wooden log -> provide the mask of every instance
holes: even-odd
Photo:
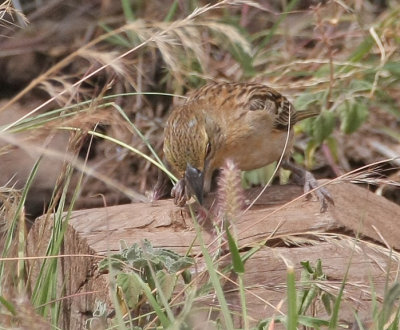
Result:
[[[367,316],[371,278],[376,285],[376,294],[381,297],[386,272],[399,266],[398,254],[393,254],[390,263],[385,246],[400,250],[400,229],[397,224],[400,214],[399,206],[358,186],[346,182],[327,186],[336,203],[324,213],[320,213],[320,206],[318,201],[301,198],[285,206],[281,206],[302,194],[302,188],[290,185],[269,187],[261,196],[252,208],[238,218],[235,228],[241,249],[262,243],[267,246],[255,254],[246,264],[245,283],[251,289],[247,293],[252,321],[280,312],[260,302],[254,294],[267,298],[274,307],[285,297],[286,264],[289,259],[300,276],[300,261],[315,261],[320,257],[329,279],[333,280],[331,290],[336,294],[348,265],[351,265],[347,283],[357,283],[346,290],[346,301],[355,308],[359,308]],[[162,200],[151,203],[141,203],[77,211],[72,213],[64,241],[64,254],[78,254],[105,255],[119,250],[121,239],[129,245],[148,239],[154,247],[164,247],[184,255],[193,242],[192,256],[198,254],[200,250],[191,218],[186,210],[174,206],[171,200]],[[107,275],[99,275],[96,269],[97,259],[84,257],[61,258],[60,283],[66,283],[66,295],[80,294],[65,301],[63,323],[64,328],[79,329],[93,310],[95,298],[108,302]],[[28,237],[28,255],[33,256],[43,256],[52,225],[44,219],[37,219]],[[246,192],[246,199],[251,201],[261,189],[251,189]],[[212,242],[216,236],[211,232],[204,232],[205,242]],[[32,282],[37,275],[38,262],[32,265]],[[230,295],[233,302],[237,297],[234,289]],[[210,195],[207,202],[211,204],[215,196]],[[346,318],[352,322],[352,311]],[[363,238],[363,242],[358,242],[354,237]]]

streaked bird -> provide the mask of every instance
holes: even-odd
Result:
[[[209,83],[191,94],[183,105],[175,108],[171,113],[166,124],[163,149],[165,157],[172,171],[179,179],[171,193],[174,198],[175,204],[183,206],[191,196],[195,195],[198,201],[202,204],[204,194],[210,191],[213,172],[221,167],[226,159],[230,159],[242,170],[250,170],[262,167],[280,159],[283,153],[282,167],[291,170],[299,183],[303,185],[305,192],[318,187],[317,181],[311,173],[291,163],[289,159],[294,140],[293,126],[300,120],[318,115],[320,111],[312,110],[296,111],[288,99],[275,90],[265,85],[253,83]],[[321,203],[321,211],[325,211],[329,202],[333,204],[333,200],[326,189],[322,187],[315,191]]]

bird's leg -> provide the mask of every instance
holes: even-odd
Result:
[[[291,171],[294,177],[295,182],[300,185],[304,186],[304,192],[309,200],[310,196],[311,197],[309,193],[311,190],[316,189],[314,192],[320,202],[321,206],[321,213],[325,212],[328,206],[328,202],[333,205],[334,203],[333,199],[327,189],[323,187],[318,188],[318,183],[313,174],[306,170],[302,168],[297,166],[289,161],[290,160],[286,160],[281,163],[283,168]]]
[[[171,191],[171,195],[174,199],[174,203],[179,206],[182,207],[186,204],[186,201],[190,199],[191,195],[187,186],[184,178],[181,178],[175,185],[172,189]]]

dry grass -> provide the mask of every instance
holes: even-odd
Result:
[[[120,3],[109,6],[105,0],[84,5],[76,0],[64,5],[61,1],[17,10],[9,0],[0,3],[0,23],[5,30],[0,41],[0,83],[6,86],[0,106],[0,157],[15,157],[11,164],[11,171],[24,163],[26,175],[2,183],[0,219],[2,231],[7,232],[12,219],[24,218],[24,211],[18,208],[21,193],[35,161],[42,156],[51,165],[39,171],[34,187],[42,187],[41,182],[47,182],[45,198],[49,202],[56,186],[50,211],[55,211],[61,200],[66,209],[70,201],[82,208],[146,200],[145,193],[155,185],[157,169],[142,153],[157,161],[150,146],[159,154],[162,147],[163,125],[171,107],[182,102],[181,94],[203,84],[205,80],[254,81],[266,83],[290,96],[299,109],[312,105],[320,107],[324,113],[315,121],[309,121],[297,127],[296,160],[319,171],[322,176],[338,176],[337,181],[353,181],[380,186],[379,192],[384,192],[387,185],[398,187],[399,121],[398,103],[399,69],[399,5],[393,1],[383,8],[368,1],[329,1],[310,7],[298,6],[282,8],[282,2],[226,0],[207,5],[204,1],[178,1],[175,10],[172,2],[143,2],[130,14],[120,8]],[[301,245],[323,240],[337,244],[350,244],[351,238],[337,235],[302,233],[305,237],[280,237],[287,244]],[[67,136],[63,144],[51,145],[48,140],[61,135]],[[396,191],[390,195],[398,203],[400,198]],[[389,253],[389,249],[373,245],[383,253]],[[397,251],[390,255],[398,262]],[[75,170],[67,175],[69,165]],[[21,29],[27,24],[31,31]]]

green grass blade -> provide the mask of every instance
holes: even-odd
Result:
[[[127,0],[121,0],[121,3],[123,11],[126,21],[134,21],[136,18],[131,6],[131,1]]]
[[[36,311],[41,315],[45,317],[50,313],[53,326],[57,325],[61,311],[61,302],[56,302],[51,305],[48,304],[49,301],[56,301],[58,297],[62,295],[64,284],[59,282],[58,262],[59,262],[58,258],[43,259],[31,298],[32,305],[36,307]],[[47,219],[48,221],[53,220],[53,226],[50,238],[45,253],[46,256],[56,256],[59,254],[64,238],[65,233],[67,229],[69,217],[73,206],[73,202],[71,202],[68,212],[64,214],[67,192],[72,174],[73,170],[72,165],[68,165],[65,170],[65,179],[63,189],[55,213],[52,218]]]
[[[387,324],[387,323],[392,315],[395,304],[398,300],[400,296],[400,283],[396,283],[386,292],[382,308],[381,314],[379,319],[378,328],[382,329],[386,328]]]
[[[290,266],[289,266],[287,270],[287,294],[288,306],[287,325],[287,329],[290,330],[297,330],[298,318],[296,303],[297,299],[295,283],[295,275],[294,268]]]
[[[163,309],[165,310],[169,319],[168,320],[168,324],[173,323],[175,322],[175,318],[173,313],[168,303],[168,300],[165,295],[163,289],[163,287],[160,282],[150,262],[148,261],[149,268],[151,272],[153,280],[154,280],[155,286],[157,289],[158,296],[160,300],[164,307]],[[163,315],[165,315],[164,312]]]
[[[233,270],[238,274],[240,298],[242,311],[242,317],[244,324],[244,329],[249,329],[248,318],[247,313],[245,292],[244,279],[245,268],[235,240],[232,235],[230,231],[228,226],[226,226],[226,231],[228,242],[229,247],[232,258],[232,262]]]
[[[343,279],[341,285],[339,292],[336,298],[331,317],[329,324],[329,328],[330,330],[334,330],[338,328],[338,324],[340,307],[343,296],[344,290],[350,267],[352,258],[353,256],[354,250],[353,248],[352,254],[351,254],[349,263],[348,263],[346,271]]]
[[[169,320],[164,313],[162,308],[157,301],[153,295],[148,285],[145,283],[143,281],[138,274],[134,273],[131,274],[136,277],[136,280],[140,283],[145,294],[149,302],[159,318],[162,325],[164,329],[168,328],[171,322]]]
[[[240,273],[238,274],[239,286],[240,300],[241,304],[242,314],[241,316],[243,321],[244,327],[245,330],[249,329],[249,323],[247,309],[246,299],[245,292],[244,277],[244,273]]]
[[[165,18],[164,17],[164,22],[169,22],[171,21],[173,17],[176,13],[178,6],[178,0],[175,0],[172,4]]]
[[[126,39],[118,34],[113,34],[115,35],[112,35],[106,39],[108,43],[118,46],[120,46],[128,48],[132,46],[130,42]],[[109,33],[111,33],[113,30],[105,24],[100,22],[99,25],[103,30]]]
[[[17,225],[27,197],[27,195],[34,179],[36,176],[42,157],[40,157],[35,163],[30,173],[26,183],[23,189],[21,198],[18,204],[16,211],[5,236],[4,241],[3,251],[1,256],[4,258],[8,256],[14,238]],[[1,283],[5,283],[4,275],[5,266],[5,262],[0,260],[0,279]],[[3,287],[0,285],[0,296],[2,293]]]
[[[309,316],[301,315],[299,315],[298,318],[298,323],[306,327],[309,327],[314,329],[318,329],[321,327],[325,327],[329,325],[329,321]]]
[[[244,265],[243,261],[242,260],[235,240],[232,235],[227,225],[226,230],[226,231],[228,242],[229,247],[232,258],[232,262],[233,268],[234,271],[239,274],[243,274],[245,272]]]
[[[1,304],[14,316],[16,316],[16,311],[14,305],[3,297],[4,296],[0,296],[0,304]]]
[[[225,329],[229,330],[234,329],[233,322],[229,308],[227,302],[225,298],[223,289],[220,282],[214,265],[211,257],[204,242],[202,232],[192,208],[189,205],[190,212],[195,225],[196,233],[199,240],[200,245],[206,265],[210,278],[212,284],[219,302],[222,314],[224,318],[225,324]]]

